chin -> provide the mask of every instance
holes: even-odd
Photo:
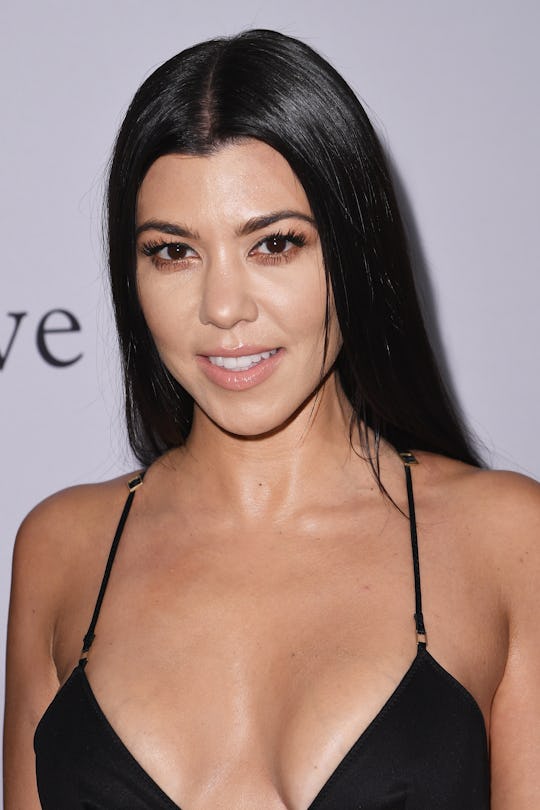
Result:
[[[273,408],[263,407],[259,412],[252,406],[244,408],[235,408],[233,413],[223,411],[219,414],[211,414],[207,412],[207,416],[213,421],[215,425],[229,435],[245,439],[258,440],[270,437],[283,431],[295,421],[312,398],[311,396],[299,403],[291,410],[291,402],[288,408]]]
[[[239,438],[256,440],[265,438],[280,432],[286,425],[290,423],[291,418],[280,420],[262,417],[257,419],[251,415],[246,419],[240,419],[237,417],[229,419],[217,419],[212,421],[223,431],[228,434]]]
[[[270,437],[278,434],[284,428],[287,423],[274,426],[255,426],[248,430],[240,428],[227,429],[223,428],[224,432],[233,437],[249,441],[263,440]]]

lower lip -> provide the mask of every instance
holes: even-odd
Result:
[[[280,348],[277,352],[268,358],[263,360],[246,370],[233,370],[214,365],[210,361],[206,356],[197,355],[197,361],[205,374],[212,382],[227,390],[240,391],[248,389],[258,385],[268,379],[281,360],[284,350]]]

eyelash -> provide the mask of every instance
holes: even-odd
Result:
[[[291,260],[297,249],[302,248],[306,243],[306,238],[304,234],[291,229],[286,232],[278,231],[268,235],[263,238],[250,250],[250,254],[258,248],[272,240],[282,239],[294,245],[283,252],[274,254],[270,253],[259,254],[258,258],[262,264],[273,265]],[[143,255],[149,257],[157,268],[169,268],[186,267],[191,257],[187,257],[183,259],[163,259],[157,255],[164,248],[177,246],[192,249],[186,243],[173,241],[151,240],[141,245],[140,251]]]

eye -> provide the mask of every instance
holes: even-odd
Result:
[[[186,259],[189,251],[195,252],[187,245],[182,243],[175,243],[173,244],[167,244],[153,254],[162,259],[167,259],[173,261]]]
[[[292,244],[291,241],[282,235],[277,234],[265,239],[260,245],[261,248],[267,248],[260,251],[260,252],[275,254],[284,252],[287,248],[287,244]]]
[[[295,248],[300,248],[305,245],[306,239],[304,235],[293,231],[290,231],[285,234],[279,232],[265,237],[258,242],[250,252],[250,255],[259,255],[265,260],[275,261],[288,260],[291,253],[295,252]]]
[[[152,259],[153,264],[157,266],[170,266],[181,265],[185,263],[190,259],[197,256],[196,252],[188,245],[184,243],[154,242],[148,242],[141,246],[141,252]]]

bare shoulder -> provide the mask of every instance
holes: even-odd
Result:
[[[53,617],[54,605],[61,601],[66,582],[74,580],[71,575],[84,568],[91,549],[98,552],[97,557],[101,560],[100,545],[108,545],[127,492],[127,482],[131,476],[127,475],[102,483],[80,485],[63,490],[50,496],[41,502],[29,513],[20,526],[15,543],[13,562],[13,578],[12,591],[21,591],[25,596],[31,593],[40,609],[38,615]]]
[[[419,482],[428,498],[439,496],[452,507],[459,508],[459,513],[464,519],[480,521],[486,528],[486,532],[490,532],[497,526],[506,528],[511,526],[513,530],[525,535],[534,532],[540,518],[540,483],[529,477],[512,471],[483,469],[475,467],[456,460],[425,452],[416,453],[419,462],[418,473]]]
[[[414,454],[419,462],[418,473],[423,485],[436,488],[440,491],[449,491],[452,497],[458,497],[469,504],[472,509],[476,505],[480,510],[490,506],[497,511],[511,509],[513,505],[521,507],[528,505],[533,514],[540,508],[540,483],[525,475],[507,470],[497,470],[475,467],[457,460],[424,451],[418,451]]]
[[[4,737],[5,795],[10,807],[39,806],[35,784],[32,740],[37,723],[76,660],[100,573],[110,533],[127,492],[127,476],[106,483],[74,487],[55,494],[36,506],[21,524],[15,544],[8,626]],[[64,622],[68,630],[63,629],[62,616],[67,616],[70,621]],[[97,553],[89,554],[93,546],[98,546]]]
[[[13,559],[8,630],[8,668],[12,670],[11,693],[20,676],[12,676],[20,670],[27,672],[28,661],[33,660],[35,668],[41,660],[41,671],[63,675],[77,654],[87,618],[97,591],[110,544],[127,494],[128,475],[107,482],[77,486],[58,492],[38,504],[23,521],[16,538]]]
[[[34,507],[21,524],[16,541],[16,552],[39,555],[43,551],[48,553],[53,552],[63,557],[72,553],[81,542],[114,520],[115,511],[121,504],[127,493],[127,483],[133,475],[122,476],[105,482],[74,486],[51,495]]]
[[[471,606],[476,651],[480,654],[476,672],[498,671],[497,654],[490,656],[490,650],[502,650],[501,667],[491,701],[490,726],[491,791],[493,808],[530,808],[539,806],[540,786],[538,771],[540,744],[540,727],[537,720],[540,709],[540,587],[540,484],[531,478],[514,472],[479,469],[431,454],[418,453],[419,465],[414,475],[423,504],[433,522],[441,515],[444,523],[444,544],[450,547],[450,566],[463,559],[466,563],[459,569],[465,582],[465,598]]]
[[[465,536],[470,542],[471,550],[481,556],[486,564],[493,563],[502,583],[519,589],[524,576],[530,576],[535,569],[540,576],[540,483],[524,475],[509,471],[481,469],[450,459],[428,453],[419,453],[418,478],[426,499],[437,503],[437,508],[451,514],[457,535]]]

